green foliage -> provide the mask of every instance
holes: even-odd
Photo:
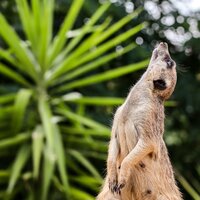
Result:
[[[102,17],[110,6],[109,2],[101,5],[94,13],[87,23],[75,31],[71,31],[74,25],[84,1],[80,0],[73,0],[65,18],[57,33],[53,33],[55,4],[53,0],[15,0],[22,25],[23,33],[19,33],[9,24],[4,15],[0,12],[0,37],[4,42],[4,47],[0,49],[0,76],[9,83],[5,88],[0,98],[0,147],[1,151],[0,156],[1,160],[0,169],[0,197],[7,199],[73,199],[88,200],[93,198],[103,180],[93,163],[106,158],[107,145],[104,139],[109,137],[109,128],[89,117],[85,111],[87,105],[98,105],[111,106],[120,104],[123,100],[119,98],[103,97],[86,97],[78,93],[79,97],[72,90],[109,80],[144,68],[149,60],[143,60],[137,63],[126,65],[104,72],[97,72],[97,70],[108,62],[130,51],[137,46],[133,43],[128,45],[116,52],[115,47],[139,32],[145,26],[145,22],[118,34],[118,31],[139,14],[141,10],[137,10],[111,25],[111,19],[109,18],[102,22]],[[70,38],[68,33],[79,33]],[[13,88],[12,93],[9,86]]]

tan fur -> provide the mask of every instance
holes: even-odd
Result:
[[[124,104],[118,108],[114,117],[111,138],[109,148],[107,163],[107,174],[103,188],[96,200],[179,200],[183,199],[176,185],[172,168],[168,155],[168,152],[165,144],[163,140],[164,124],[164,101],[170,97],[174,89],[176,82],[176,70],[175,61],[172,67],[167,64],[169,60],[172,61],[169,55],[168,48],[166,43],[160,43],[154,51],[149,65],[146,71],[138,82],[131,90]],[[167,85],[165,89],[157,89],[153,81],[163,79]],[[168,61],[165,57],[168,56]]]

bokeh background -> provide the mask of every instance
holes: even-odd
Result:
[[[174,94],[166,104],[166,125],[164,137],[168,147],[170,157],[174,167],[177,181],[185,200],[200,199],[200,96],[200,0],[147,0],[143,1],[139,0],[98,0],[45,0],[0,0],[0,7],[0,199],[68,199],[87,200],[94,199],[98,193],[105,174],[107,151],[113,115],[118,105],[122,103],[130,88],[140,77],[144,71],[153,49],[158,42],[163,41],[168,43],[171,56],[177,63],[178,80]]]

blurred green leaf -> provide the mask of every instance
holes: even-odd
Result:
[[[71,41],[66,47],[62,53],[58,56],[57,60],[61,60],[65,59],[65,58],[70,51],[78,44],[85,35],[87,33],[88,33],[96,22],[104,13],[108,8],[110,5],[110,3],[105,3],[100,7],[98,8],[92,16],[90,20],[85,24],[81,30],[80,34]]]
[[[93,51],[91,51],[88,55],[88,51],[83,57],[82,55],[80,59],[75,58],[71,60],[66,59],[62,64],[57,67],[56,68],[52,73],[50,77],[50,80],[52,80],[59,76],[60,75],[86,62],[88,62],[97,57],[101,55],[107,51],[111,48],[126,40],[130,37],[137,33],[137,32],[141,31],[141,29],[145,27],[145,23],[138,25],[135,27],[124,33],[119,35],[112,39],[111,39],[107,42],[106,43],[99,46]]]
[[[53,176],[55,166],[56,156],[54,152],[49,147],[45,147],[44,152],[44,160],[43,169],[42,186],[42,191],[41,191],[42,193],[41,198],[42,200],[46,200],[48,196],[49,187],[50,187],[51,180]]]
[[[68,196],[70,195],[70,191],[68,178],[66,164],[66,156],[64,152],[65,151],[64,148],[62,138],[59,130],[57,126],[55,126],[55,152],[56,154],[58,167],[61,179],[64,186],[66,195]]]
[[[99,67],[113,59],[126,53],[136,47],[136,45],[135,44],[131,44],[123,48],[119,51],[114,52],[107,55],[99,58],[99,59],[93,61],[85,65],[81,66],[81,68],[79,68],[62,76],[62,77],[58,79],[56,83],[60,83],[66,81],[68,81],[81,75],[86,73],[87,72],[95,69]]]
[[[21,129],[23,125],[25,113],[32,94],[32,91],[30,90],[25,89],[21,89],[18,93],[15,100],[13,111],[11,125],[13,133],[18,133]]]
[[[178,102],[170,100],[168,101],[166,101],[164,105],[167,107],[176,107],[178,104]]]
[[[189,193],[192,198],[196,200],[200,199],[200,194],[197,193],[186,179],[179,173],[177,173],[177,178],[186,191]]]
[[[83,124],[92,128],[100,129],[106,131],[110,132],[109,131],[109,129],[105,126],[95,121],[84,116],[85,117],[76,114],[66,109],[64,109],[63,107],[57,110],[60,114],[61,114],[65,116],[69,119],[71,119],[82,123]]]
[[[95,75],[82,79],[80,79],[76,81],[71,82],[67,84],[64,84],[57,88],[56,92],[60,92],[72,89],[77,87],[81,87],[97,83],[101,82],[115,78],[122,76],[131,72],[133,72],[143,68],[147,66],[149,61],[150,60],[146,60],[135,64],[131,64],[127,66],[123,66],[119,68],[107,71],[103,73]]]
[[[87,188],[96,192],[100,191],[99,190],[99,185],[103,184],[102,183],[102,181],[100,181],[95,178],[90,176],[85,176],[86,175],[82,176],[78,176],[71,179],[77,184],[79,184],[85,188]]]
[[[37,126],[33,132],[32,135],[32,146],[33,162],[33,172],[34,178],[38,178],[39,174],[39,171],[41,159],[43,151],[44,143],[44,131],[41,126]]]
[[[10,176],[10,171],[8,170],[0,170],[0,183],[5,182],[7,182]],[[5,192],[5,191],[4,190],[4,192]],[[4,196],[5,196],[5,195],[4,194]]]
[[[38,34],[40,31],[40,21],[42,17],[42,13],[39,11],[41,11],[40,7],[41,7],[40,1],[41,2],[40,0],[33,0],[31,1],[33,20],[33,24],[32,24],[33,26],[34,36],[36,40],[39,40],[40,35]],[[35,50],[38,50],[38,46],[36,42]],[[31,45],[35,45],[34,43]]]
[[[16,33],[12,28],[7,22],[3,15],[0,12],[0,25],[1,23],[0,30],[0,35],[7,43],[13,51],[20,62],[24,64],[19,66],[20,67],[24,66],[23,67],[24,72],[26,72],[31,77],[35,80],[36,80],[36,69],[34,65],[35,63],[32,53],[27,49]]]
[[[89,55],[87,51],[84,55],[83,54],[79,60],[75,59],[68,63],[67,62],[68,66],[67,69],[64,71],[61,72],[66,72],[77,67],[78,66],[86,62],[88,62],[96,58],[104,53],[113,47],[114,47],[126,40],[130,37],[132,36],[143,29],[145,27],[145,23],[142,24],[138,25],[126,32],[117,36],[112,39],[111,39],[103,44],[99,46],[92,46],[95,47],[93,51],[92,49],[89,53]]]
[[[0,149],[4,149],[8,148],[7,149],[16,145],[18,145],[22,144],[27,141],[31,138],[31,135],[27,133],[21,133],[19,134],[14,137],[12,137],[0,140]]]
[[[0,98],[0,104],[6,104],[14,101],[16,94],[17,93],[9,93],[11,94],[1,95]]]
[[[70,134],[74,135],[72,134],[77,135],[82,135],[89,136],[87,135],[93,136],[108,137],[110,136],[110,132],[108,130],[96,129],[90,129],[75,127],[76,128],[72,127],[61,126],[61,128],[64,132],[65,133],[70,135]]]
[[[43,0],[43,2],[40,9],[42,10],[41,13],[42,18],[40,20],[40,38],[39,43],[40,41],[39,55],[38,57],[40,65],[44,73],[46,68],[48,68],[47,59],[48,54],[47,52],[49,48],[51,39],[52,39],[52,32],[53,20],[53,16],[54,0]],[[49,20],[46,20],[47,19]]]
[[[69,153],[79,162],[89,171],[90,171],[90,172],[97,180],[102,181],[102,179],[100,175],[93,165],[79,152],[75,150],[70,150]]]
[[[64,64],[67,68],[66,69],[66,71],[70,70],[68,69],[69,67],[69,63],[91,48],[94,47],[94,42],[95,44],[96,38],[97,38],[101,35],[105,28],[109,25],[110,21],[108,18],[102,25],[99,25],[97,29],[89,36],[81,43],[83,44],[81,44],[68,56],[67,57],[62,63],[63,66]]]
[[[81,98],[70,99],[66,99],[66,100],[63,98],[64,101],[69,102],[75,103],[77,104],[92,105],[97,106],[95,105],[102,106],[111,106],[109,105],[113,106],[122,104],[124,102],[124,98],[110,97],[79,97]]]
[[[50,47],[50,52],[48,64],[49,66],[54,59],[59,53],[63,47],[67,40],[67,38],[66,34],[70,29],[73,25],[75,20],[84,1],[82,0],[74,0],[68,13],[58,33],[53,42],[53,44],[51,48]]]
[[[5,59],[6,61],[10,63],[14,66],[21,69],[21,67],[17,65],[19,65],[19,64],[17,60],[12,55],[12,51],[10,49],[6,50],[0,48],[0,57],[1,59]]]
[[[17,4],[17,6],[19,13],[21,21],[23,25],[23,27],[27,37],[31,43],[31,45],[35,45],[33,44],[37,41],[34,39],[36,39],[34,34],[33,29],[34,28],[32,22],[33,24],[32,13],[30,11],[28,3],[26,0],[16,0]]]
[[[68,136],[68,138],[66,140],[69,145],[70,143],[70,147],[72,148],[75,147],[80,150],[81,152],[84,146],[85,151],[86,150],[95,151],[99,153],[103,153],[107,152],[108,148],[108,141],[104,142],[106,141],[102,142],[102,141],[97,139],[93,140],[88,140],[84,139],[81,137],[72,137]]]
[[[6,76],[19,83],[27,87],[31,87],[31,85],[20,75],[6,66],[4,64],[0,63],[0,73]]]
[[[95,42],[95,46],[96,45],[103,41],[109,37],[114,33],[121,29],[121,28],[129,22],[134,18],[140,14],[142,10],[143,9],[139,8],[132,13],[126,16],[117,22],[112,25],[112,26],[107,29],[109,30],[107,30],[99,36]]]
[[[20,174],[26,163],[29,158],[30,154],[30,146],[29,146],[25,144],[25,145],[22,146],[19,150],[17,154],[17,156],[13,164],[12,169],[10,176],[9,184],[7,190],[8,193],[11,193],[13,190],[20,175]]]
[[[72,198],[76,200],[94,200],[94,197],[91,195],[87,193],[82,190],[80,190],[76,188],[71,188]]]
[[[45,136],[47,140],[48,147],[52,149],[53,151],[54,147],[54,128],[52,124],[52,115],[49,103],[48,103],[45,95],[43,93],[38,100],[38,107],[39,113],[42,121],[43,129],[44,127]]]

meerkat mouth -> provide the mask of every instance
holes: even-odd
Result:
[[[154,88],[160,90],[165,90],[167,88],[165,80],[161,79],[157,79],[159,80],[153,80]]]

